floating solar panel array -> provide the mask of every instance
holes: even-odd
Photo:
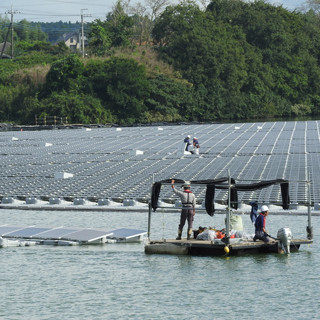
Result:
[[[170,178],[189,180],[213,179],[226,176],[229,171],[231,177],[242,183],[276,179],[286,179],[290,181],[290,200],[295,203],[307,203],[308,196],[306,180],[311,177],[311,197],[314,204],[320,202],[320,183],[318,177],[320,170],[320,136],[319,121],[268,122],[231,124],[200,124],[188,125],[137,127],[111,128],[56,130],[9,132],[0,132],[0,198],[5,199],[12,198],[25,201],[31,198],[59,203],[58,198],[68,202],[80,199],[76,204],[86,203],[83,199],[100,204],[114,201],[122,203],[127,200],[134,200],[145,204],[150,197],[150,190],[153,182]],[[239,194],[239,201],[247,203],[252,200],[267,203],[281,203],[281,193],[278,185],[258,191]],[[186,135],[196,136],[200,144],[200,155],[183,154],[183,140]],[[162,190],[160,197],[164,201],[173,203],[176,197],[169,187]],[[196,185],[193,190],[201,204],[205,196],[205,188]],[[227,201],[226,191],[217,191],[215,198],[218,201]]]
[[[53,228],[32,226],[24,227],[18,226],[2,225],[0,228],[0,247],[17,244],[17,246],[23,241],[29,241],[27,244],[31,241],[36,244],[64,245],[87,244],[101,244],[109,242],[133,242],[142,241],[144,236],[146,235],[146,232],[142,230],[121,228],[122,229],[108,230],[104,230],[88,228],[69,228],[63,227]]]

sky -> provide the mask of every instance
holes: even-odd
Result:
[[[111,0],[87,0],[89,1],[81,0],[0,0],[0,13],[1,17],[5,17],[5,14],[12,10],[14,13],[13,18],[15,22],[25,19],[29,21],[49,22],[68,21],[74,22],[81,21],[81,11],[84,15],[84,21],[90,22],[96,19],[105,19],[107,13],[111,11],[115,1]],[[12,15],[8,14],[8,18]]]
[[[35,0],[0,0],[0,16],[4,18],[7,12],[9,19],[11,16],[10,12],[13,11],[13,20],[16,22],[25,19],[29,21],[50,22],[64,21],[69,22],[81,21],[81,11],[84,15],[84,22],[90,22],[96,19],[105,19],[107,13],[112,11],[112,7],[116,2],[116,0]],[[301,6],[307,0],[269,0],[268,2],[278,5],[282,5],[289,10],[293,10]],[[130,4],[133,5],[138,2],[144,3],[144,0],[131,0]]]

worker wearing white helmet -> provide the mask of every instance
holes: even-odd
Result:
[[[185,147],[184,148],[185,151],[190,151],[191,145],[192,145],[191,140],[190,142],[191,136],[189,135],[185,137],[184,140]]]
[[[192,153],[195,154],[199,154],[199,150],[200,146],[199,143],[198,138],[194,137],[193,140],[193,149]]]
[[[268,216],[269,210],[267,206],[266,205],[262,205],[261,208],[260,213],[255,222],[255,235],[253,240],[255,241],[257,240],[261,240],[265,242],[269,242],[271,240],[270,239],[266,230],[266,217]]]
[[[181,200],[182,206],[182,208],[180,216],[180,223],[178,229],[178,236],[175,240],[181,240],[182,233],[186,220],[188,224],[187,236],[187,240],[190,240],[192,234],[192,230],[194,218],[195,213],[196,199],[193,193],[191,192],[190,187],[190,182],[185,182],[182,186],[184,190],[183,191],[177,190],[175,189],[174,184],[175,180],[172,179],[171,183],[173,192],[179,196]]]

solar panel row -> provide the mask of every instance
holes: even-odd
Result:
[[[107,237],[119,239],[128,239],[142,235],[146,234],[146,232],[142,230],[130,229],[123,228],[112,230],[103,230],[88,228],[68,228],[62,227],[52,228],[32,226],[27,227],[4,225],[0,226],[0,237],[11,238],[27,239],[48,240],[59,240],[74,241],[82,243],[90,243]]]
[[[312,182],[311,189],[313,203],[319,203],[320,185],[317,178],[320,171],[320,138],[319,121],[270,122],[231,124],[204,124],[165,126],[160,128],[155,126],[147,127],[110,128],[63,130],[54,130],[11,132],[0,132],[0,197],[10,196],[21,198],[31,197],[46,198],[56,197],[65,198],[128,199],[149,198],[152,181],[174,178],[192,180],[215,178],[226,176],[228,169],[231,176],[238,181],[268,180],[281,178],[291,180],[290,191],[291,200],[298,203],[307,201],[307,190],[305,182],[310,174]],[[239,195],[239,201],[262,200],[266,202],[281,202],[279,186],[273,186],[268,191],[264,190]],[[182,149],[182,141],[187,134],[198,137],[200,144],[200,155],[184,155]],[[169,200],[176,199],[170,188],[163,188],[160,197]],[[194,191],[200,202],[204,199],[205,191],[202,187],[195,187]],[[73,177],[66,179],[57,179],[54,174],[58,172],[72,173]],[[217,190],[216,200],[226,200],[226,192]],[[138,149],[143,154],[137,154]]]

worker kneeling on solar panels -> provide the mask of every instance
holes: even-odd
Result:
[[[193,149],[192,153],[195,154],[197,154],[198,156],[199,152],[200,145],[198,140],[195,136],[193,139]]]
[[[171,184],[173,192],[179,196],[181,200],[182,206],[182,208],[180,218],[180,223],[178,229],[178,236],[175,240],[181,240],[182,232],[186,221],[186,219],[188,223],[187,240],[190,240],[192,232],[194,216],[195,214],[196,199],[193,193],[191,192],[190,187],[190,183],[186,182],[182,186],[184,190],[182,191],[176,189],[174,185],[175,180],[171,180]]]

